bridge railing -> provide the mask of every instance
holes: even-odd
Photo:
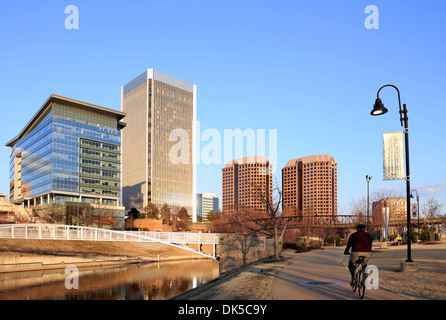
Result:
[[[31,239],[75,240],[106,241],[122,241],[145,242],[158,242],[178,244],[194,243],[203,244],[220,244],[220,238],[218,234],[208,233],[187,233],[165,232],[129,231],[120,231],[77,226],[59,225],[37,224],[10,224],[8,225],[0,225],[0,238]]]

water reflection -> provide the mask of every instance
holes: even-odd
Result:
[[[0,274],[0,300],[163,300],[174,296],[218,277],[218,262],[210,259],[206,260],[183,261],[134,265],[116,267],[79,269],[79,289],[66,290],[65,281],[68,275],[62,270],[55,270]]]

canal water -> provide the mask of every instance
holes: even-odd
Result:
[[[165,300],[217,278],[219,274],[219,266],[217,261],[210,259],[143,264],[110,267],[78,268],[79,275],[77,284],[73,277],[74,273],[70,272],[70,268],[58,270],[53,270],[10,273],[0,274],[0,300]]]

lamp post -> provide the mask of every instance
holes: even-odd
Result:
[[[412,190],[410,198],[414,198],[413,194],[412,193],[414,192],[416,193],[417,203],[417,209],[418,225],[418,239],[420,236],[420,227],[419,216],[420,214],[419,209],[420,211],[419,204],[419,196],[417,190]]]
[[[367,216],[366,225],[367,231],[369,231],[368,227],[369,217],[369,183],[372,178],[372,176],[367,175],[365,176],[367,183]]]
[[[406,173],[406,194],[407,204],[406,202],[407,210],[407,258],[406,262],[414,262],[411,258],[411,246],[410,231],[411,227],[410,206],[410,181],[409,158],[409,150],[408,127],[408,121],[406,104],[403,104],[403,108],[401,108],[401,104],[400,93],[397,87],[389,84],[382,86],[377,93],[377,98],[370,115],[374,116],[381,115],[387,113],[387,110],[379,97],[379,93],[383,88],[388,86],[392,87],[396,89],[398,94],[399,109],[401,126],[404,126],[405,142],[405,151]]]

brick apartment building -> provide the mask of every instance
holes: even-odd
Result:
[[[265,199],[269,199],[270,203],[272,202],[273,188],[272,179],[273,181],[272,170],[272,165],[267,157],[259,156],[253,156],[229,161],[222,170],[222,201],[223,211],[229,210],[235,206],[240,205],[251,208],[261,210],[266,210],[266,203]]]
[[[325,221],[335,218],[337,214],[337,164],[332,156],[326,155],[313,155],[309,156],[290,160],[282,170],[283,206],[284,209],[291,209],[304,216],[316,218],[321,221]]]
[[[372,219],[374,223],[384,223],[385,211],[386,208],[389,208],[389,222],[402,221],[406,221],[407,217],[407,202],[406,198],[402,197],[388,197],[390,198],[385,198],[378,201],[374,201],[372,205]]]

